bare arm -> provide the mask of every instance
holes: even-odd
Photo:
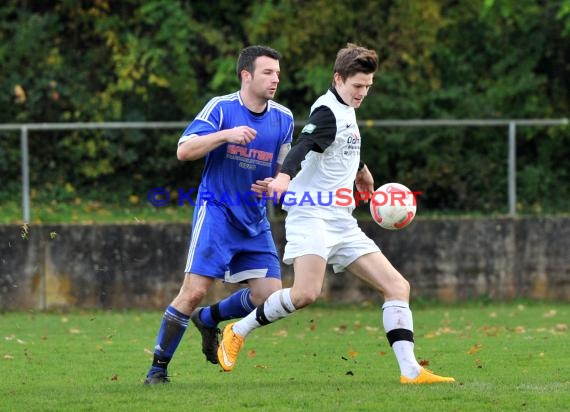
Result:
[[[201,158],[224,143],[232,143],[245,145],[253,140],[256,135],[256,131],[248,126],[240,126],[230,129],[221,130],[207,135],[193,136],[179,145],[177,151],[177,159],[183,161],[189,161]]]
[[[371,194],[374,193],[374,180],[372,175],[365,163],[362,168],[357,172],[355,180],[355,186],[359,192],[367,193]],[[369,202],[365,199],[365,203]]]

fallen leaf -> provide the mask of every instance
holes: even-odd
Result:
[[[548,312],[543,315],[543,317],[548,318],[550,318],[556,316],[557,312],[556,310],[549,310]]]
[[[349,350],[348,355],[350,358],[354,358],[358,356],[358,352],[353,350]]]
[[[27,224],[23,224],[25,225],[21,226],[22,231],[21,234],[22,239],[26,240],[28,239],[29,229],[28,225]]]
[[[257,364],[259,365],[255,365],[255,368],[263,369],[267,369],[268,367],[265,365]]]
[[[499,333],[499,328],[495,326],[485,326],[481,328],[484,332],[485,330],[486,335],[490,337],[497,336]]]
[[[473,354],[477,353],[482,349],[482,345],[480,344],[476,344],[472,345],[468,352],[468,354],[472,355]]]
[[[247,354],[248,357],[250,358],[254,358],[256,355],[256,351],[254,350],[249,350]]]
[[[557,324],[554,329],[558,332],[564,332],[568,330],[568,328],[567,324]]]
[[[118,379],[118,375],[114,374],[116,375],[112,375],[110,379],[112,381],[117,381]]]
[[[425,367],[429,366],[429,360],[423,359],[422,360],[421,361],[420,359],[418,363],[421,365],[419,366]]]

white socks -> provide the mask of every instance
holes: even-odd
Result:
[[[418,375],[421,368],[415,357],[414,351],[413,334],[413,320],[412,313],[407,302],[394,300],[385,302],[383,306],[383,324],[389,340],[399,365],[402,375],[412,379]]]
[[[247,336],[252,330],[264,325],[268,324],[285,317],[291,314],[296,310],[292,303],[290,294],[291,288],[279,290],[270,295],[264,303],[255,310],[239,321],[234,324],[232,328],[235,333],[243,337]]]
[[[407,302],[394,300],[385,302],[383,306],[383,324],[403,376],[413,379],[419,374],[421,367],[415,358],[413,338],[413,320],[412,313]],[[253,330],[259,327],[273,322],[289,315],[296,310],[292,303],[290,294],[291,288],[279,290],[270,295],[265,302],[245,317],[233,325],[233,332],[245,338]]]

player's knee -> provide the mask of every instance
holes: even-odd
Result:
[[[291,297],[292,297],[292,302],[295,308],[299,309],[309,305],[315,302],[319,298],[320,294],[320,290],[304,290],[297,293],[293,293]]]
[[[270,288],[259,289],[255,289],[257,290],[250,289],[250,298],[252,302],[255,306],[257,306],[264,302],[270,295],[277,291],[281,289],[282,288],[277,287],[273,288],[269,287]]]
[[[183,285],[180,290],[178,296],[178,300],[184,302],[184,304],[188,306],[193,308],[199,305],[199,304],[207,293],[207,288],[202,286],[190,288]]]
[[[399,299],[408,300],[410,295],[410,284],[404,277],[400,276],[392,281],[386,288],[385,295]]]
[[[403,288],[405,293],[409,296],[411,289],[410,283],[404,278],[402,278],[402,288]]]
[[[251,283],[249,284],[250,292],[250,298],[254,305],[257,306],[264,302],[270,295],[279,290],[282,289],[282,282],[278,279],[273,279],[269,281]]]

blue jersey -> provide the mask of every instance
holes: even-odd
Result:
[[[265,201],[256,197],[251,191],[251,186],[255,181],[274,176],[276,172],[278,155],[282,145],[291,143],[294,125],[293,116],[289,109],[271,100],[268,101],[267,109],[263,114],[257,115],[249,111],[242,101],[238,91],[228,95],[212,98],[186,129],[179,140],[179,144],[195,136],[203,135],[240,126],[249,126],[257,131],[256,138],[246,145],[226,143],[209,152],[205,158],[205,165],[198,193],[198,202],[202,205],[204,200],[221,208],[231,224],[253,236],[268,228],[266,214]]]

